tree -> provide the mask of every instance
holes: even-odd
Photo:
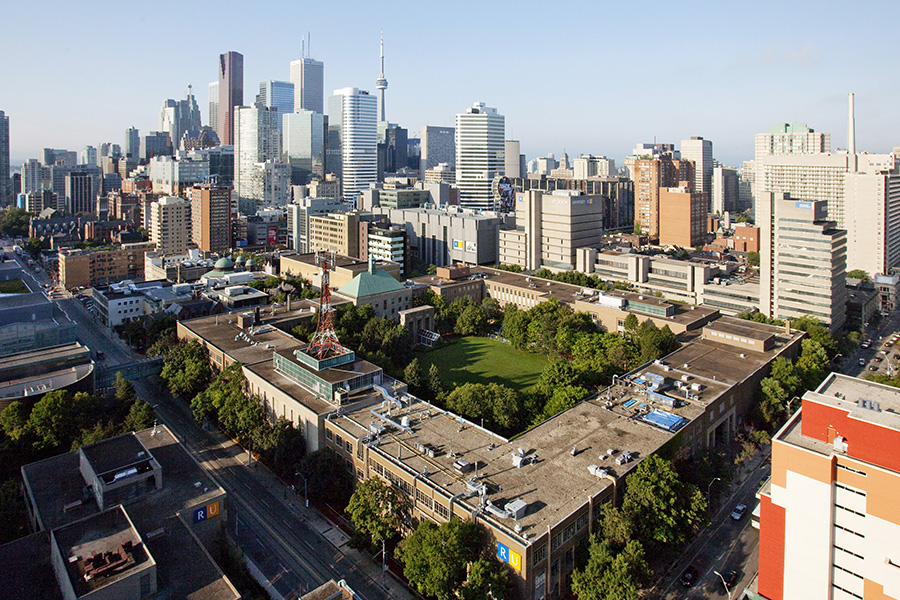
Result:
[[[572,589],[580,600],[638,600],[641,587],[649,578],[650,569],[645,558],[643,546],[636,540],[628,541],[620,552],[616,553],[609,542],[594,534],[590,539],[588,563],[583,570],[576,570],[572,576]]]
[[[456,321],[454,331],[461,335],[467,336],[478,335],[484,332],[487,326],[487,318],[485,310],[479,305],[475,304],[471,304],[463,309]]]
[[[443,600],[450,600],[454,598],[454,591],[460,588],[467,579],[467,565],[477,560],[482,550],[481,534],[477,524],[454,519],[439,526],[428,520],[421,521],[415,531],[398,545],[395,555],[404,567],[404,574],[421,594]],[[486,574],[479,565],[477,576],[484,583]]]
[[[296,471],[305,477],[308,496],[330,504],[345,505],[353,492],[353,483],[352,478],[345,468],[343,461],[335,454],[325,449],[321,449],[306,455],[300,460]],[[303,481],[297,481],[297,485],[303,485]]]
[[[681,544],[695,525],[700,523],[706,513],[706,503],[700,490],[695,486],[683,483],[669,461],[655,454],[644,459],[627,479],[627,490],[623,499],[622,510],[632,523],[634,528],[635,538],[657,546],[668,546],[673,547]]]
[[[172,394],[186,398],[191,398],[207,387],[212,377],[212,373],[202,346],[195,340],[177,345],[166,354],[161,376],[166,382]]]
[[[404,370],[404,379],[411,390],[421,390],[425,382],[423,370],[418,357],[416,357],[410,362]]]
[[[427,385],[432,394],[435,398],[444,392],[444,386],[440,376],[440,371],[436,364],[431,364],[428,371],[428,378]]]
[[[29,213],[24,209],[10,208],[0,214],[0,234],[7,237],[25,237],[28,232],[28,228],[30,217]]]
[[[114,384],[115,392],[114,396],[117,402],[123,405],[127,405],[133,403],[137,396],[135,389],[132,383],[121,374],[118,370],[115,375],[115,382]]]
[[[41,239],[32,237],[26,242],[23,250],[29,254],[33,259],[37,260],[40,258],[41,252],[43,248],[43,243]]]
[[[487,384],[467,383],[453,389],[446,397],[446,405],[448,409],[471,420],[483,419],[500,429],[508,431],[516,429],[522,418],[522,403],[515,391],[508,387],[494,383]]]
[[[148,403],[140,398],[135,398],[131,405],[124,422],[124,429],[126,432],[133,431],[140,431],[149,427],[155,423],[155,409]]]
[[[14,441],[18,441],[26,434],[27,430],[28,420],[30,411],[26,405],[19,401],[12,401],[0,414],[0,426],[8,437]]]
[[[755,251],[751,251],[747,253],[747,261],[750,266],[756,267],[760,267],[760,253]]]
[[[868,273],[861,269],[853,269],[846,272],[846,278],[851,279],[857,279],[866,282],[870,281],[871,279]]]
[[[540,421],[548,419],[563,411],[572,407],[588,395],[588,391],[584,388],[579,386],[566,385],[555,389],[545,406]]]
[[[399,534],[402,523],[402,517],[405,512],[405,501],[396,489],[379,478],[374,477],[358,483],[346,509],[357,532],[366,536],[372,545],[376,547]]]
[[[90,427],[95,421],[94,417],[98,412],[101,404],[98,398],[82,392],[72,395],[66,390],[54,390],[44,395],[42,399],[35,404],[29,416],[27,428],[35,437],[34,447],[38,450],[60,450],[68,447],[81,437],[82,430]]]
[[[482,556],[468,565],[467,579],[458,592],[459,600],[501,600],[511,596],[511,583],[509,569],[496,559],[486,556]]]
[[[803,384],[806,389],[815,390],[825,377],[829,369],[830,361],[826,352],[822,345],[817,341],[813,339],[803,339],[801,342],[801,354],[797,362],[797,369],[800,373],[803,380]]]
[[[20,486],[16,479],[7,479],[0,484],[0,545],[26,535],[26,513]]]

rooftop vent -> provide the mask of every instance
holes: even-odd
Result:
[[[857,406],[861,408],[871,410],[875,412],[881,412],[880,403],[879,401],[871,401],[863,398],[859,398],[857,402]]]
[[[848,445],[846,440],[841,436],[837,436],[833,442],[833,450],[836,452],[846,453]]]

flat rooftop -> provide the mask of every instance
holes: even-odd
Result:
[[[0,582],[5,600],[32,600],[36,598],[43,600],[62,600],[63,598],[51,564],[51,544],[49,531],[43,531],[0,545]]]
[[[736,335],[755,340],[764,341],[774,336],[778,331],[784,329],[771,326],[767,326],[773,329],[757,327],[759,324],[753,321],[728,317],[723,317],[708,324],[706,327],[719,331]]]
[[[114,471],[118,471],[138,463],[151,460],[147,450],[134,434],[125,434],[106,439],[93,444],[83,446],[81,450],[85,456],[94,472],[98,476]]]
[[[525,515],[517,521],[522,526],[523,542],[538,537],[613,483],[610,479],[600,478],[589,472],[588,467],[594,465],[609,469],[609,473],[621,478],[643,459],[671,439],[674,434],[633,417],[628,411],[608,408],[603,400],[585,401],[530,430],[513,441],[508,441],[453,414],[421,401],[391,412],[390,419],[398,422],[405,416],[410,418],[411,430],[402,432],[371,412],[371,405],[347,411],[331,420],[354,436],[365,437],[371,424],[389,427],[373,444],[379,451],[389,455],[423,477],[450,496],[468,491],[466,481],[474,476],[488,487],[488,499],[501,509],[508,502],[521,498],[528,504]],[[484,512],[478,516],[500,524],[512,534],[515,521]],[[462,475],[453,466],[459,458],[477,466],[475,471]],[[513,466],[513,455],[521,448],[529,462],[520,468]],[[478,509],[478,496],[457,500],[471,511]],[[615,459],[624,451],[631,452],[632,460],[620,466]],[[435,449],[434,459],[417,448],[417,444]],[[573,445],[577,446],[577,456],[570,455]],[[608,455],[607,449],[614,449],[613,455]]]
[[[136,522],[142,521],[144,514],[148,520],[157,519],[214,498],[224,493],[182,447],[165,426],[157,426],[155,436],[151,428],[134,434],[159,463],[162,470],[163,489],[151,492],[133,503]],[[52,529],[99,512],[99,508],[92,497],[86,500],[83,491],[86,484],[79,469],[79,452],[73,451],[23,466],[22,471],[26,485],[32,496],[42,529]]]
[[[292,350],[305,345],[292,336],[270,325],[252,328],[253,333],[239,327],[237,323],[238,312],[214,316],[209,316],[180,322],[179,325],[190,331],[224,353],[246,365],[272,360],[272,352],[276,350]],[[252,341],[247,341],[238,334],[247,334]]]
[[[68,577],[77,597],[81,597],[153,566],[155,562],[143,545],[141,537],[120,505],[54,530],[53,538],[65,564]]]

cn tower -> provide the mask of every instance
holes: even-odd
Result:
[[[379,121],[386,121],[385,114],[385,91],[389,85],[384,75],[384,57],[383,34],[383,29],[381,35],[381,40],[380,63],[381,68],[379,77],[376,81],[375,86],[378,91],[379,115]]]

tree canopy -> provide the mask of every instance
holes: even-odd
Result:
[[[375,477],[357,483],[356,489],[351,497],[346,510],[355,528],[357,533],[364,535],[373,546],[379,546],[384,542],[399,535],[403,515],[405,514],[405,500],[396,489],[379,478]]]
[[[206,388],[212,378],[212,373],[202,346],[195,339],[180,343],[170,349],[165,355],[161,376],[168,386],[171,394],[189,399],[193,397]]]

